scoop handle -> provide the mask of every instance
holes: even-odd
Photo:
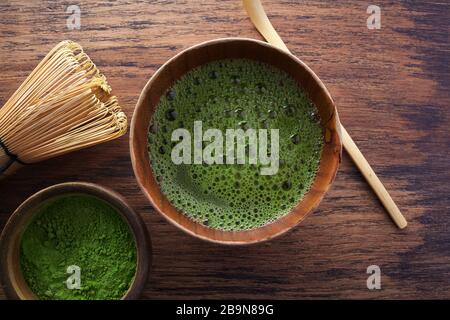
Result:
[[[357,146],[344,127],[341,124],[341,130],[344,147],[354,162],[385,208],[388,212],[392,219],[401,230],[407,226],[407,222],[397,206],[380,180],[377,176],[374,171]]]
[[[401,230],[408,225],[406,220],[392,199],[382,183],[373,170],[370,165],[344,127],[340,123],[344,148],[349,154],[352,159],[383,205],[390,215],[392,219]],[[286,52],[290,52],[285,44],[272,25],[265,12],[260,0],[243,0],[243,4],[251,20],[256,28],[267,41],[271,44]]]

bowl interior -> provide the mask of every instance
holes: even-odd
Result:
[[[272,238],[288,230],[301,221],[320,201],[334,179],[340,162],[342,145],[340,137],[338,116],[333,100],[324,85],[309,67],[292,55],[284,52],[264,42],[249,39],[235,38],[225,38],[206,42],[190,48],[178,54],[163,65],[151,78],[142,92],[134,113],[131,128],[131,138],[130,145],[133,168],[138,182],[143,192],[158,211],[172,223],[186,232],[203,239],[225,244],[244,244],[258,242]],[[323,130],[324,146],[317,175],[309,191],[291,212],[275,221],[259,228],[245,231],[223,231],[206,227],[189,219],[175,208],[161,191],[151,169],[147,147],[147,136],[150,122],[161,97],[173,84],[177,80],[194,68],[214,60],[244,58],[266,63],[284,71],[293,77],[308,95],[318,108]]]
[[[0,245],[2,262],[0,260],[0,268],[6,293],[8,297],[13,299],[30,300],[38,299],[28,286],[22,274],[20,266],[20,249],[22,236],[26,229],[33,219],[36,213],[41,207],[62,197],[73,195],[86,195],[94,197],[111,205],[117,212],[129,227],[135,241],[137,253],[137,268],[134,279],[132,284],[122,299],[134,299],[138,298],[144,287],[151,262],[151,249],[149,237],[141,220],[124,201],[119,195],[111,191],[96,185],[81,183],[68,183],[57,185],[43,190],[26,200],[14,213],[8,221],[2,234]]]

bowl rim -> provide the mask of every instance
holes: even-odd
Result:
[[[320,79],[308,65],[294,55],[268,43],[260,40],[242,37],[225,37],[201,42],[184,49],[173,56],[158,68],[149,79],[141,92],[133,113],[130,129],[129,146],[133,172],[140,188],[155,210],[169,222],[177,228],[195,237],[211,243],[215,243],[225,245],[249,245],[268,241],[280,236],[290,231],[301,222],[316,209],[334,181],[340,165],[342,157],[342,137],[338,112],[335,103],[326,87]],[[250,42],[277,51],[289,59],[291,59],[298,64],[313,78],[315,82],[329,100],[333,107],[334,111],[333,116],[328,121],[332,120],[336,122],[337,146],[338,161],[327,186],[319,197],[309,211],[304,214],[297,222],[284,228],[280,231],[262,239],[254,239],[243,241],[226,240],[216,239],[199,234],[175,221],[161,210],[157,202],[146,188],[145,188],[142,177],[137,174],[138,168],[138,152],[134,145],[138,118],[137,114],[145,105],[145,101],[154,82],[158,79],[159,75],[175,61],[187,53],[205,47],[221,43],[233,42],[234,41]],[[272,223],[253,229],[239,232],[250,232],[262,228],[271,224]],[[302,202],[308,192],[297,202],[297,206]],[[191,220],[195,225],[202,226],[193,220]],[[231,231],[217,230],[223,232],[235,233]],[[174,208],[181,214],[176,207],[170,204]],[[151,123],[147,123],[147,131],[150,124]],[[147,163],[152,171],[150,163]],[[290,215],[292,211],[285,215]],[[274,221],[282,219],[282,217]]]
[[[39,300],[36,296],[30,298],[22,296],[16,289],[10,274],[12,268],[10,265],[10,251],[18,248],[11,248],[12,244],[11,241],[17,241],[20,249],[20,241],[24,230],[17,231],[18,228],[26,229],[25,222],[30,222],[32,218],[40,207],[45,203],[65,196],[79,194],[95,197],[100,200],[105,202],[114,208],[117,213],[128,226],[135,242],[137,263],[136,270],[133,281],[121,300],[127,300],[138,299],[144,289],[148,279],[152,264],[152,248],[150,235],[140,215],[136,213],[121,195],[113,190],[94,183],[86,182],[66,182],[49,186],[37,192],[30,196],[17,207],[7,221],[0,235],[0,280],[3,285],[6,297],[10,299],[32,299]],[[26,286],[27,291],[33,293],[24,280],[22,285]],[[14,235],[15,232],[20,232],[19,236]]]

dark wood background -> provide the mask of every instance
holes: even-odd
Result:
[[[378,174],[409,221],[407,230],[398,231],[345,152],[337,178],[318,210],[291,232],[267,243],[251,246],[230,248],[203,242],[179,231],[154,211],[137,186],[131,167],[127,136],[115,141],[22,169],[9,179],[0,181],[0,228],[4,225],[13,210],[30,195],[47,186],[66,181],[90,181],[112,188],[122,194],[144,218],[153,241],[154,265],[143,298],[396,298],[450,298],[450,173],[449,158],[450,140],[449,3],[441,0],[417,1],[376,0],[382,11],[382,30],[368,30],[366,25],[368,1],[346,0],[342,1],[264,0],[264,4],[274,25],[291,50],[312,67],[327,86],[335,100],[343,123]],[[130,120],[141,89],[159,66],[179,51],[199,42],[219,37],[240,36],[260,39],[242,7],[240,0],[114,1],[48,1],[2,0],[0,6],[0,106],[4,103],[45,54],[58,42],[64,39],[78,40],[107,77]],[[366,286],[366,268],[373,264],[380,265],[382,273],[382,289],[370,291]],[[65,7],[75,3],[81,7],[81,30],[67,30]]]

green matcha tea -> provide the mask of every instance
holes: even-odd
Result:
[[[29,287],[39,299],[76,300],[119,299],[123,297],[132,283],[136,272],[137,262],[135,240],[128,225],[115,209],[105,202],[94,197],[81,195],[74,195],[59,198],[45,205],[36,212],[35,216],[23,234],[20,247],[20,264],[23,276]],[[79,277],[78,286],[74,286],[73,276]]]
[[[263,63],[242,59],[222,60],[203,65],[190,71],[177,81],[160,100],[151,122],[148,135],[148,147],[152,169],[162,191],[173,205],[191,219],[211,228],[226,230],[246,230],[256,228],[270,223],[286,214],[298,204],[313,182],[319,166],[323,143],[322,129],[317,109],[292,77],[283,71]],[[185,128],[195,137],[194,124],[201,120],[203,129],[213,128],[225,133],[227,129],[268,129],[278,129],[279,140],[278,167],[276,174],[266,175],[261,174],[262,163],[225,164],[175,164],[170,154],[179,141],[172,141],[172,132],[176,129]],[[213,140],[202,142],[204,149]],[[270,156],[270,142],[269,138],[268,155]],[[246,145],[246,152],[252,146]]]

